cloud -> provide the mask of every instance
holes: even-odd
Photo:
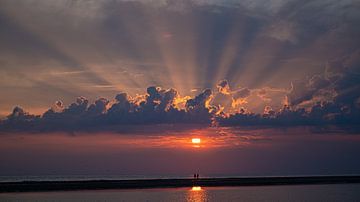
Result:
[[[109,101],[108,100],[104,98],[101,98],[97,100],[96,99],[95,103],[91,104],[88,109],[88,113],[92,115],[99,115],[105,113],[107,110],[107,106],[109,103]]]
[[[218,91],[223,94],[229,94],[231,93],[229,84],[227,80],[221,80],[217,85]]]
[[[266,125],[279,126],[314,125],[318,126],[333,125],[343,126],[346,125],[351,125],[354,130],[358,130],[358,128],[352,124],[359,124],[359,119],[354,117],[359,117],[360,113],[359,101],[360,99],[360,55],[358,50],[348,55],[339,58],[327,63],[325,70],[322,74],[316,74],[305,79],[292,82],[291,89],[287,92],[286,99],[283,106],[279,111],[273,110],[271,106],[266,106],[262,115],[243,111],[224,118],[220,116],[219,123],[226,125]],[[266,90],[262,89],[257,92],[262,99],[266,100],[271,99],[266,97]]]
[[[228,81],[226,80],[222,80],[218,82],[217,87],[218,91],[214,96],[211,102],[212,105],[219,106],[223,112],[227,113],[231,113],[239,109],[240,106],[242,106],[247,103],[247,99],[251,94],[251,90],[247,88],[240,88],[233,90],[231,89]]]
[[[341,57],[331,61],[326,64],[325,71],[321,74],[317,74],[302,80],[299,80],[292,83],[292,87],[288,95],[291,105],[300,106],[307,104],[315,105],[318,102],[333,102],[345,105],[354,106],[354,102],[360,97],[360,51],[356,51],[346,56]]]
[[[324,73],[311,76],[306,80],[293,82],[290,91],[269,88],[255,89],[242,88],[232,91],[227,80],[222,80],[217,84],[218,91],[214,94],[211,89],[206,89],[194,97],[183,97],[173,88],[165,89],[155,86],[148,87],[146,93],[130,97],[125,91],[116,95],[113,102],[101,97],[91,104],[85,97],[78,97],[75,102],[65,107],[61,101],[55,102],[54,106],[40,116],[30,114],[21,108],[17,106],[9,116],[0,122],[0,131],[58,131],[85,130],[89,131],[104,130],[122,125],[147,124],[213,124],[225,126],[241,125],[246,126],[267,126],[271,127],[308,126],[323,126],[332,125],[340,127],[349,127],[357,130],[353,126],[359,124],[360,104],[359,83],[349,77],[359,78],[359,74],[347,75],[358,70],[357,52],[341,59],[344,63],[335,62],[341,65],[342,71],[333,72],[328,65]],[[252,98],[250,96],[257,96],[264,101],[264,111],[260,113],[254,113],[246,109],[244,104],[239,101]],[[278,110],[269,105],[274,98],[268,97],[271,92],[288,92],[281,102],[283,106]],[[184,102],[184,107],[177,106],[180,102]],[[237,110],[225,110],[226,106]],[[230,102],[231,106],[224,105]],[[330,89],[334,91],[326,91]]]
[[[288,22],[284,21],[280,21],[273,24],[266,30],[265,31],[265,36],[267,36],[271,37],[280,41],[293,43],[294,44],[298,42],[298,33],[296,25],[293,23]]]
[[[243,88],[238,90],[237,90],[232,93],[233,94],[233,98],[236,99],[240,99],[240,98],[242,99],[247,97],[250,96],[251,92],[248,88]]]
[[[1,77],[0,82],[3,87],[0,91],[1,111],[8,109],[16,102],[27,108],[40,108],[61,97],[66,104],[78,95],[86,95],[91,101],[97,96],[108,97],[125,88],[128,93],[138,93],[149,85],[173,87],[183,94],[191,89],[197,88],[202,89],[214,86],[219,78],[225,78],[234,86],[245,86],[249,88],[261,88],[251,83],[268,79],[266,86],[278,86],[286,84],[299,74],[311,74],[319,71],[319,64],[331,56],[351,50],[358,44],[358,4],[352,1],[324,1],[260,0],[253,1],[219,0],[188,0],[184,1],[148,0],[131,1],[109,0],[49,1],[45,0],[16,2],[8,0],[2,0],[0,4],[0,25],[3,29],[0,36],[1,45],[0,50]],[[281,79],[271,78],[277,76],[276,69],[281,67],[280,61],[305,57],[309,60],[309,66],[293,62],[285,68],[291,73],[287,76],[278,75]],[[30,97],[32,101],[43,94],[33,89],[39,89],[38,83],[45,83],[51,85],[42,85],[45,91],[52,92],[53,96],[34,102],[24,102]],[[12,95],[13,91],[33,91],[29,96],[22,93]],[[182,79],[190,75],[195,78]],[[4,87],[12,87],[9,92]],[[137,75],[142,75],[140,80]]]
[[[127,1],[108,0],[72,1],[27,1],[17,2],[5,0],[0,2],[0,24],[2,28],[0,53],[0,110],[5,111],[17,104],[29,110],[46,106],[58,99],[63,99],[40,117],[23,112],[23,116],[12,116],[2,122],[1,127],[9,126],[15,120],[27,120],[28,127],[52,129],[73,128],[82,129],[96,125],[127,124],[179,123],[210,123],[218,117],[222,122],[237,113],[252,120],[267,113],[266,120],[275,121],[274,117],[291,116],[309,117],[311,110],[330,111],[319,116],[326,117],[328,123],[353,116],[359,105],[359,51],[349,54],[359,48],[359,4],[350,0],[341,1],[249,0],[240,1],[232,0],[157,1],[151,0]],[[347,55],[327,63],[325,72],[320,64],[337,55]],[[66,107],[63,103],[69,103],[78,95],[86,95]],[[174,89],[162,89],[157,86],[172,87]],[[193,97],[186,96],[191,89]],[[284,105],[290,106],[290,110],[285,110]],[[148,86],[147,93],[141,94]],[[227,78],[217,83],[219,78]],[[287,88],[292,80],[292,88]],[[218,88],[202,90],[214,86]],[[118,93],[114,100],[109,99]],[[344,109],[337,111],[330,108]]]
[[[213,93],[211,89],[205,89],[205,90],[195,97],[191,99],[187,100],[186,105],[186,110],[192,113],[201,113],[205,111],[207,112],[210,105],[209,106],[211,99],[212,101]]]

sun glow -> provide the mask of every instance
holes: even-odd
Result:
[[[186,201],[209,201],[209,199],[205,190],[204,190],[199,186],[194,186],[189,190],[188,195]]]
[[[201,139],[199,138],[192,138],[192,143],[195,144],[200,144],[201,143]]]
[[[203,189],[199,186],[193,186],[191,190],[192,191],[200,191]]]

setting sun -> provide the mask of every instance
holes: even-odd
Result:
[[[201,143],[201,139],[199,138],[192,138],[192,142],[193,144],[197,144]]]

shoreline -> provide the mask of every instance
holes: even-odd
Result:
[[[309,185],[332,184],[341,184],[360,183],[360,176],[311,176],[307,177],[252,177],[230,178],[206,178],[194,179],[190,178],[184,179],[149,179],[127,180],[99,180],[77,181],[33,181],[11,182],[0,182],[0,193],[21,192],[36,192],[59,191],[99,190],[114,189],[140,189],[163,188],[176,188],[197,186],[208,187],[233,186],[259,186],[282,185]]]

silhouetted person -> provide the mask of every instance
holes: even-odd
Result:
[[[196,174],[196,179],[199,179],[199,174]]]
[[[194,174],[194,178],[195,180],[197,175],[195,174]]]

